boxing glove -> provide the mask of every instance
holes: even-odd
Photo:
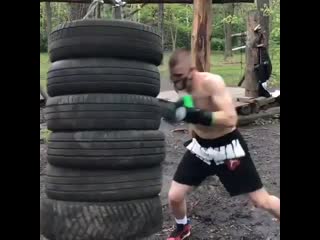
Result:
[[[204,126],[209,126],[213,125],[214,121],[214,114],[211,112],[202,110],[194,107],[194,102],[191,95],[187,95],[183,97],[183,98],[176,102],[175,116],[175,120],[178,121],[184,121],[188,123],[206,125]]]

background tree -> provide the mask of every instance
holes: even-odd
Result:
[[[88,8],[90,4],[80,3],[70,3],[70,15],[69,20],[75,20],[83,18],[86,14],[88,10]]]

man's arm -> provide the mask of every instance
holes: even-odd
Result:
[[[189,125],[189,131],[188,131],[190,136],[192,137],[190,138],[196,138],[197,136],[197,135],[193,129],[191,125]]]
[[[219,109],[222,109],[220,110],[212,113],[213,123],[213,125],[219,125],[227,127],[232,127],[236,126],[237,122],[237,115],[233,102],[231,94],[229,93],[223,80],[220,76],[216,75],[209,79],[208,79],[205,85],[206,85],[206,89],[210,92],[212,101],[215,106]]]

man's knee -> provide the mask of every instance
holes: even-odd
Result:
[[[269,210],[273,209],[276,201],[278,201],[278,198],[269,194],[269,193],[264,190],[260,190],[262,191],[258,191],[249,195],[251,200],[255,207],[260,208],[265,210]]]
[[[172,204],[179,203],[183,202],[183,201],[185,198],[185,193],[182,191],[177,190],[179,189],[170,189],[169,193],[168,194],[169,202]]]

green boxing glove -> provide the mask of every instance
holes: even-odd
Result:
[[[187,95],[182,98],[182,99],[177,102],[176,101],[176,106],[175,117],[176,121],[184,121],[188,123],[205,125],[206,126],[210,126],[214,124],[214,115],[212,112],[206,111],[201,110],[194,107],[194,102],[192,96],[188,95]]]

